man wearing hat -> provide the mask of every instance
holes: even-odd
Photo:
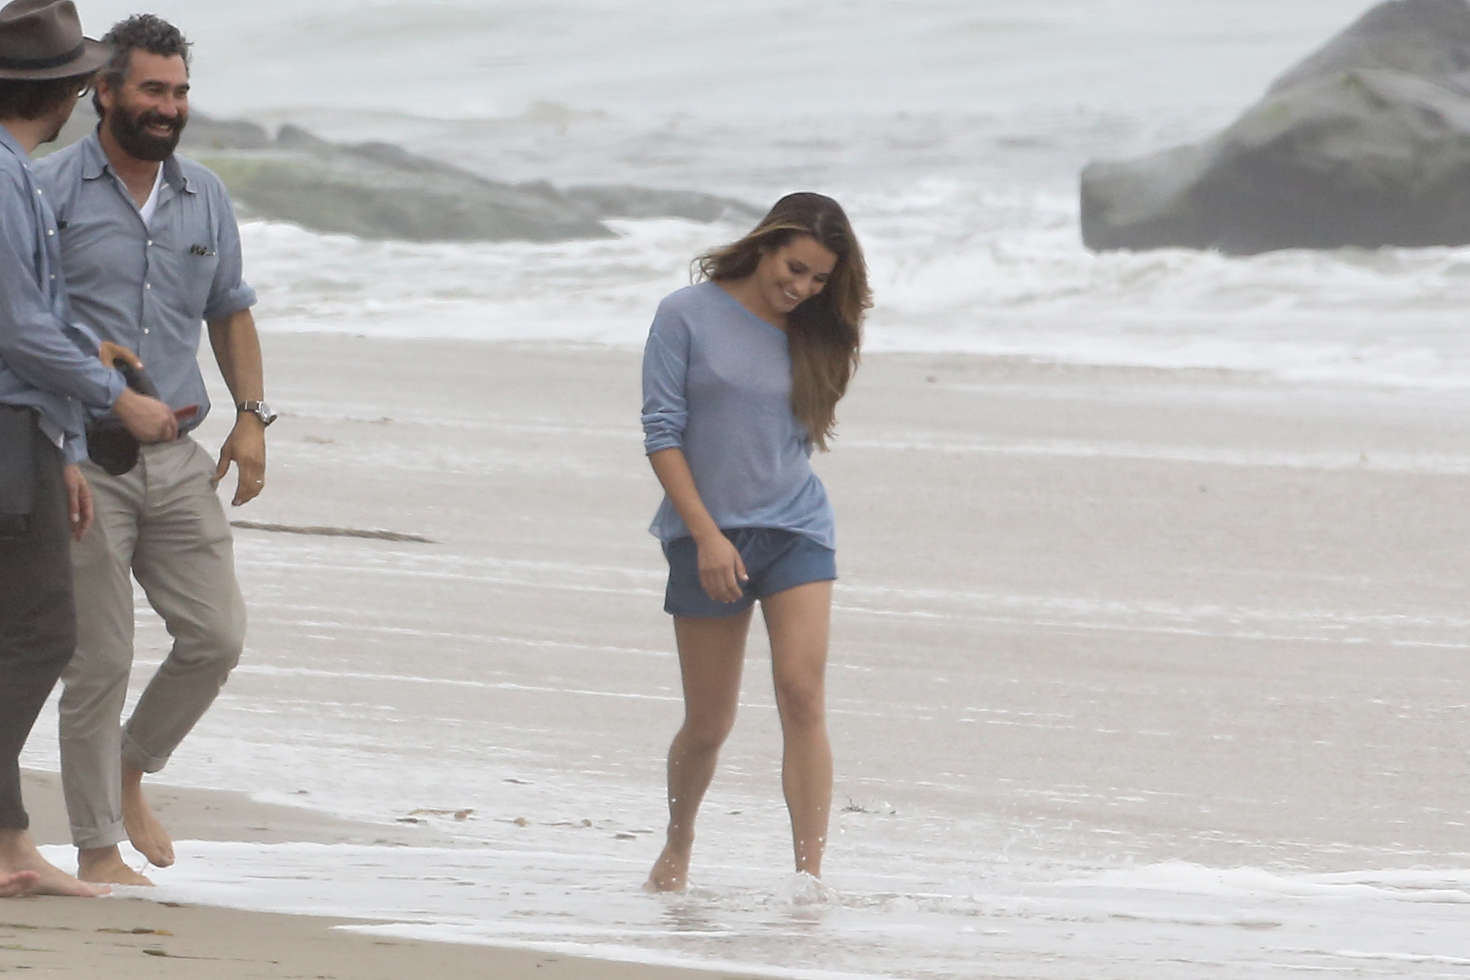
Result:
[[[240,506],[260,493],[265,481],[265,427],[275,418],[264,402],[260,345],[251,312],[256,294],[243,278],[240,237],[231,203],[222,182],[208,169],[173,153],[188,117],[189,44],[174,26],[154,15],[140,14],[117,23],[104,38],[113,55],[97,76],[93,101],[101,120],[93,134],[37,163],[37,177],[55,209],[71,304],[81,322],[103,339],[137,351],[161,399],[181,415],[179,439],[146,447],[128,471],[82,463],[95,500],[96,522],[71,550],[79,605],[77,651],[64,674],[60,711],[61,770],[80,879],[93,882],[149,884],[122,860],[117,845],[126,838],[155,867],[173,864],[173,842],[143,796],[142,776],[159,771],[216,697],[243,650],[247,611],[235,574],[231,529],[214,487],[234,462],[239,476],[232,503]],[[149,682],[124,726],[120,725],[133,657],[134,577],[173,638],[171,651]],[[220,371],[233,397],[235,423],[216,460],[188,435],[211,407],[197,358],[205,324]]]
[[[0,897],[29,892],[89,897],[106,890],[80,881],[47,862],[36,849],[21,798],[18,757],[39,711],[74,649],[75,619],[68,536],[82,537],[93,519],[91,494],[76,464],[85,453],[81,406],[114,411],[134,437],[144,441],[174,438],[177,423],[166,405],[125,388],[123,377],[97,359],[97,342],[71,323],[53,210],[32,175],[30,155],[39,144],[55,139],[94,72],[108,58],[105,46],[84,37],[71,0],[15,0],[0,9],[0,729]]]

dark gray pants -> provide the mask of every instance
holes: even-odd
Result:
[[[32,422],[32,465],[35,471],[34,503],[29,527],[19,537],[0,537],[0,829],[26,829],[30,823],[21,801],[19,756],[38,714],[74,651],[76,632],[69,540],[69,516],[61,453]],[[4,459],[0,465],[13,466],[22,461]],[[0,411],[17,411],[14,407],[0,406]]]

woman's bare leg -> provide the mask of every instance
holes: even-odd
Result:
[[[765,598],[762,604],[771,646],[773,677],[783,733],[783,788],[791,819],[796,870],[820,877],[822,859],[827,839],[833,780],[833,760],[825,720],[825,669],[828,651],[832,582],[807,583]]]
[[[750,609],[734,616],[717,618],[675,617],[674,623],[684,692],[685,719],[670,748],[667,762],[669,819],[666,844],[651,872],[646,886],[657,891],[683,890],[686,886],[697,811],[714,774],[718,752],[733,725],[737,707],[745,643],[751,618]]]

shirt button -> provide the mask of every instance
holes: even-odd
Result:
[[[54,236],[55,234],[55,230],[54,228],[52,229],[48,229],[47,233],[49,237],[50,236]]]
[[[144,334],[148,334],[151,332],[150,328],[144,328],[143,331]]]
[[[151,290],[151,283],[145,283],[145,289],[147,289]]]
[[[146,244],[147,244],[148,247],[152,247],[155,243],[151,240],[148,240]]]

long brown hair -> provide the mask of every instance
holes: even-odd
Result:
[[[699,256],[694,263],[700,277],[715,281],[740,280],[754,273],[761,257],[800,235],[809,235],[837,256],[837,262],[822,291],[798,305],[788,318],[787,329],[792,366],[792,412],[807,428],[815,445],[824,450],[835,429],[835,404],[844,394],[860,359],[861,325],[866,310],[873,305],[864,256],[847,217],[836,201],[818,193],[800,192],[782,197],[752,231],[739,240]]]

